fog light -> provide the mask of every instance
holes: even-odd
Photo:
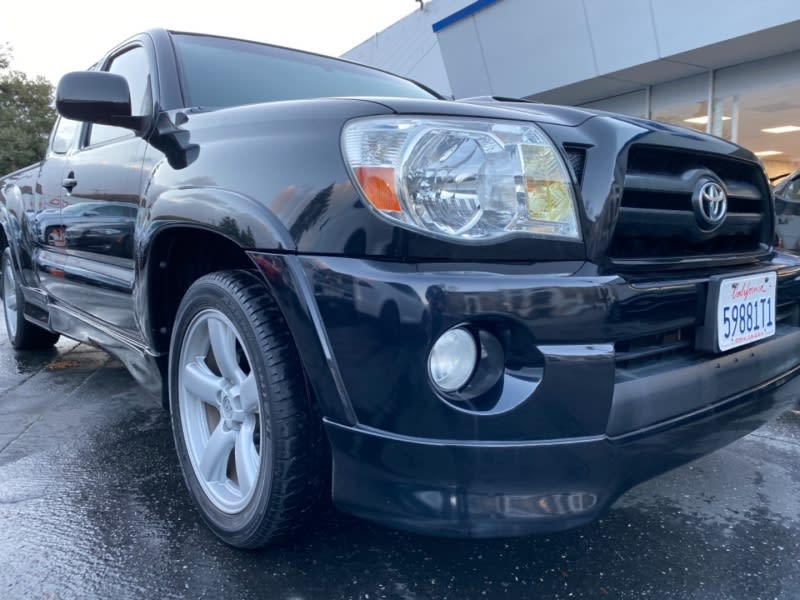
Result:
[[[478,355],[476,341],[472,334],[462,328],[455,328],[444,333],[435,343],[430,353],[428,363],[429,376],[436,387],[440,390],[446,392],[453,392],[463,387],[469,380],[472,375],[476,365]]]

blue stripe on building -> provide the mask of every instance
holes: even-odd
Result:
[[[432,24],[433,32],[437,32],[485,8],[499,1],[500,0],[477,0],[471,4],[448,16]]]

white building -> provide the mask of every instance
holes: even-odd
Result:
[[[345,57],[404,75],[457,98],[482,95],[509,96],[562,104],[574,104],[652,118],[705,131],[736,141],[759,154],[773,177],[800,167],[800,0],[566,0],[430,0],[422,8],[346,53]]]

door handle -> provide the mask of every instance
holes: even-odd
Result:
[[[62,186],[70,193],[76,186],[78,182],[74,177],[68,177],[62,180]]]

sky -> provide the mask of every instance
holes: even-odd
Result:
[[[176,0],[135,0],[131,2],[115,2],[111,0],[68,0],[64,2],[38,2],[34,0],[11,0],[3,3],[0,21],[0,44],[9,43],[13,51],[12,68],[31,76],[42,75],[55,84],[63,73],[88,68],[114,46],[135,34],[154,27],[230,36],[287,46],[334,56],[340,55],[419,8],[417,0],[226,0],[213,2]]]

